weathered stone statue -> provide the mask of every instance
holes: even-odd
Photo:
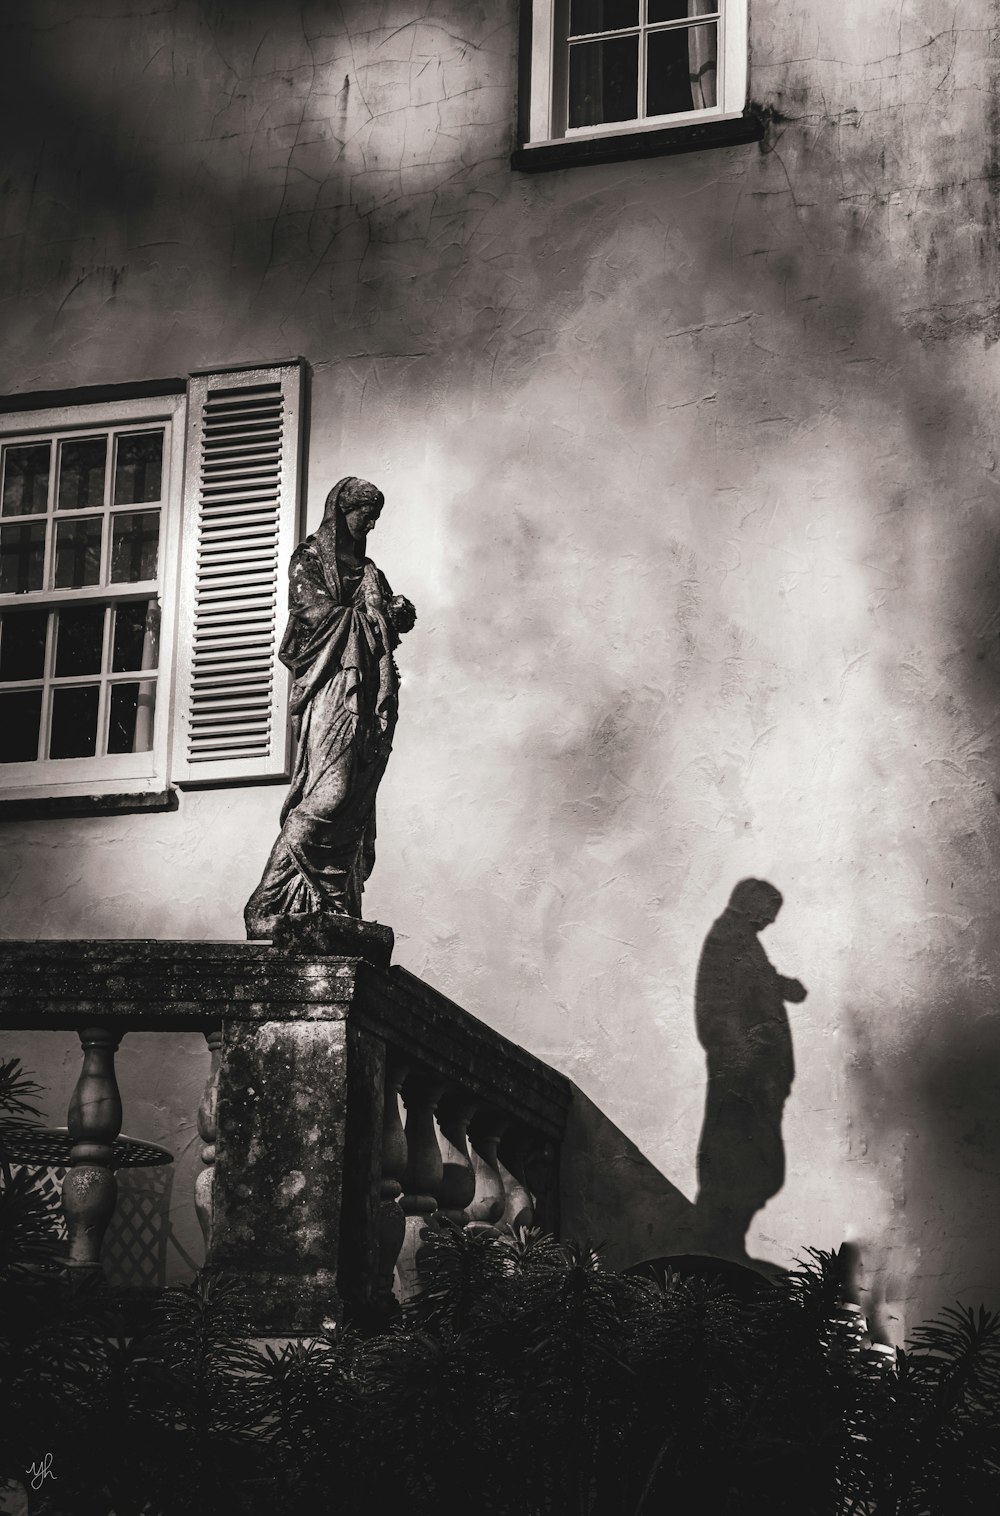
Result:
[[[401,635],[411,629],[417,616],[406,597],[393,595],[383,575],[365,555],[365,542],[383,507],[384,496],[372,483],[348,476],[328,493],[322,525],[295,550],[290,561],[289,620],[278,656],[294,675],[290,703],[299,746],[290,789],[281,813],[281,830],[259,884],[244,910],[248,938],[272,937],[276,918],[314,913],[360,919],[362,889],[374,863],[375,795],[389,756],[396,719],[398,675],[392,655]]]

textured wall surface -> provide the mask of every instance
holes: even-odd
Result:
[[[935,1],[753,0],[750,91],[769,121],[763,145],[526,177],[508,168],[516,94],[514,5],[371,3],[218,6],[185,0],[13,0],[4,17],[4,239],[0,245],[3,392],[171,375],[210,365],[303,353],[313,367],[309,525],[340,474],[369,475],[386,489],[387,507],[369,550],[421,617],[402,651],[401,726],[380,801],[380,850],[365,909],[396,929],[399,961],[571,1076],[653,1167],[691,1198],[706,1079],[692,1014],[696,964],[704,935],[743,875],[771,880],[786,902],[763,941],[774,964],[810,989],[790,1012],[798,1073],[783,1120],[788,1178],[751,1229],[749,1252],[787,1264],[802,1246],[859,1241],[872,1293],[894,1333],[953,1296],[1000,1300],[997,952],[998,760],[997,188],[997,32],[988,0],[946,14]],[[1,929],[6,936],[234,936],[277,826],[278,789],[186,793],[172,815],[5,825]],[[640,1206],[642,1250],[667,1250],[670,1226]],[[178,1088],[176,1119],[192,1123],[204,1067]]]

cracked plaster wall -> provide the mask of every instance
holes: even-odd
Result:
[[[764,145],[531,177],[510,172],[517,29],[512,5],[371,3],[214,5],[21,0],[5,12],[5,234],[0,246],[4,392],[118,381],[301,352],[313,367],[309,525],[329,482],[349,471],[376,478],[389,498],[372,552],[421,617],[401,656],[405,681],[397,746],[380,799],[380,852],[366,910],[396,928],[398,960],[567,1073],[681,1191],[693,1194],[705,1075],[693,1025],[693,979],[702,937],[742,875],[770,878],[787,902],[764,944],[811,992],[792,1013],[798,1075],[784,1121],[788,1181],[751,1229],[750,1251],[788,1263],[801,1245],[860,1241],[872,1293],[894,1333],[951,1297],[1000,1299],[996,968],[998,607],[996,6],[753,0],[751,92],[769,120]],[[186,793],[177,814],[5,826],[2,929],[8,936],[233,936],[276,829],[279,791]],[[203,1073],[195,1051],[166,1120],[192,1123]],[[632,1219],[647,1252],[670,1246],[651,1211]],[[72,1058],[52,1078],[56,1109],[72,1084]]]

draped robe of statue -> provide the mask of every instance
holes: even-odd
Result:
[[[398,677],[392,653],[399,640],[385,613],[392,592],[382,574],[368,558],[360,569],[345,568],[338,560],[338,542],[346,529],[337,510],[294,551],[289,568],[289,621],[278,655],[293,674],[291,709],[298,740],[295,768],[281,815],[281,832],[245,913],[249,936],[268,936],[275,915],[323,912],[360,917],[362,888],[374,864],[375,796],[390,753],[396,719]]]

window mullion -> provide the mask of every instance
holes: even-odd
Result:
[[[721,13],[718,9],[704,14],[692,15],[661,22],[649,23],[645,30],[652,32],[658,32],[683,29],[703,24],[709,24],[720,19]]]
[[[47,491],[42,585],[44,590],[50,590],[54,583],[55,561],[55,544],[56,528],[55,521],[56,479],[58,459],[58,447],[55,439],[49,439],[50,454],[48,486]]]
[[[108,584],[110,575],[112,522],[110,505],[113,498],[113,487],[112,482],[114,470],[116,466],[117,438],[116,433],[108,433],[106,439],[107,457],[104,489],[101,567],[99,583],[103,586]]]
[[[717,108],[725,110],[727,106],[727,62],[724,7],[720,5],[717,12],[716,27],[717,72],[716,77],[716,98]]]
[[[638,95],[636,119],[641,120],[646,116],[646,94],[647,46],[646,40],[647,30],[646,24],[648,13],[648,0],[641,0],[640,15],[641,23],[638,46],[639,52],[637,74],[637,85]]]
[[[102,676],[99,671],[87,674],[59,675],[53,682],[53,688],[59,689],[63,688],[89,686],[100,680]],[[13,687],[8,685],[4,688]]]
[[[109,707],[109,683],[108,676],[110,672],[112,644],[111,631],[114,615],[114,605],[109,603],[105,607],[98,709],[95,755],[102,758],[107,755]]]
[[[43,760],[48,757],[51,718],[51,700],[52,680],[54,672],[56,632],[55,624],[56,612],[50,609],[47,620],[46,637],[46,646],[43,665],[43,691],[40,714],[38,759]]]
[[[107,683],[111,686],[126,683],[136,683],[157,682],[158,668],[149,669],[127,669],[114,672],[108,675]],[[77,676],[79,682],[84,683],[88,682],[85,676]],[[92,675],[89,682],[92,682]]]
[[[574,34],[566,40],[570,46],[585,42],[612,40],[638,34],[642,26],[634,26],[612,30],[582,34]]]

